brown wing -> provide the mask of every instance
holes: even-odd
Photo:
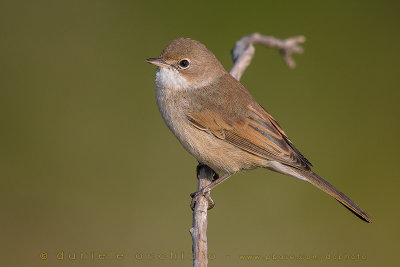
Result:
[[[311,164],[295,147],[273,117],[258,104],[241,84],[237,82],[241,87],[235,89],[238,99],[232,99],[230,90],[223,90],[215,91],[210,95],[209,90],[206,96],[202,97],[200,93],[196,100],[197,107],[187,112],[187,117],[193,126],[201,130],[209,132],[218,138],[223,139],[235,146],[257,156],[270,160],[275,160],[283,164],[288,165],[301,170],[309,170]],[[223,102],[222,99],[229,99],[229,102]],[[205,106],[202,101],[207,102]],[[228,95],[229,93],[230,97],[223,97]]]

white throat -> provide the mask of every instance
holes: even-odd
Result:
[[[161,88],[167,88],[170,90],[183,90],[188,88],[189,84],[187,80],[181,76],[178,70],[170,68],[158,68],[156,74],[155,83],[156,81],[156,87]]]

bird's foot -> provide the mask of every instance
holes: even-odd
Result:
[[[205,197],[208,202],[208,210],[212,209],[215,205],[215,203],[211,197],[210,194],[210,190],[204,188],[196,192],[190,194],[190,195],[192,198],[192,200],[190,206],[192,210],[194,210],[197,200],[202,197]]]

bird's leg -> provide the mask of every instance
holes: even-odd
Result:
[[[220,178],[218,174],[214,172],[213,178],[213,182],[214,181]]]
[[[200,190],[189,195],[192,197],[191,207],[193,211],[196,201],[197,198],[203,196],[208,200],[209,204],[209,205],[208,209],[212,209],[215,205],[214,201],[211,199],[210,195],[210,191],[219,184],[229,178],[232,174],[228,173],[221,177],[219,177],[217,173],[215,178],[215,175],[214,178],[213,182],[208,185]],[[198,172],[202,165],[199,164],[197,167]]]
[[[213,181],[219,177],[217,173],[206,165],[202,163],[199,162],[196,169],[196,175],[198,179],[202,179],[206,178],[211,184],[211,180],[210,176],[212,176],[212,181]],[[198,198],[204,196],[208,202],[208,209],[212,209],[213,208],[215,204],[210,195],[210,192],[200,195],[200,194],[195,197],[194,196],[196,192],[191,194],[192,198],[191,204],[190,205],[192,210],[194,210],[196,202]],[[201,182],[199,181],[199,192],[204,188],[201,187]],[[204,169],[202,174],[200,173],[202,169],[203,167]]]

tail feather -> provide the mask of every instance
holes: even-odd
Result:
[[[338,190],[332,185],[316,174],[312,172],[307,172],[306,174],[302,173],[306,178],[306,180],[315,186],[333,197],[344,206],[354,214],[361,219],[366,222],[371,223],[372,221],[370,217],[356,204],[351,200],[344,194]]]

